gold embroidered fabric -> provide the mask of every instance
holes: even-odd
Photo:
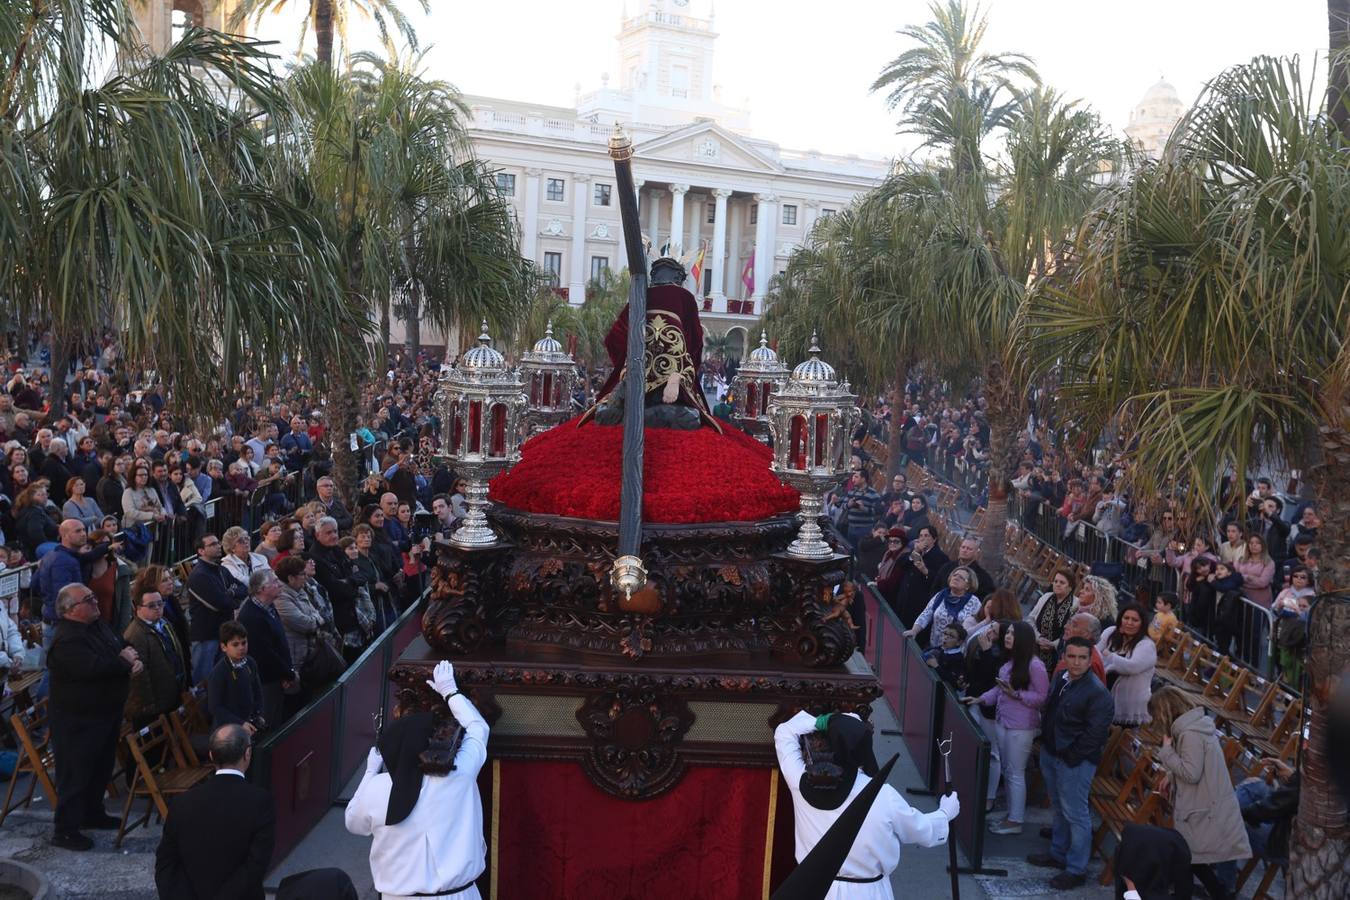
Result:
[[[692,359],[687,349],[683,333],[678,324],[667,319],[663,313],[648,317],[645,336],[645,391],[663,388],[671,374],[678,374],[685,388],[692,393],[695,386],[695,375]]]

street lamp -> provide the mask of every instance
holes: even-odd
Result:
[[[436,398],[445,431],[443,443],[445,454],[466,482],[465,496],[467,511],[463,521],[450,538],[452,543],[468,547],[495,545],[497,538],[486,518],[488,482],[493,477],[518,462],[526,398],[520,376],[509,369],[502,354],[493,348],[484,319],[478,344],[462,355],[456,366],[443,376]]]
[[[824,493],[842,480],[849,470],[851,434],[860,418],[855,395],[837,382],[834,368],[820,359],[817,338],[813,332],[809,358],[794,369],[783,388],[770,394],[767,412],[774,448],[773,470],[780,479],[799,491],[802,524],[797,537],[787,549],[788,555],[802,559],[819,560],[830,558],[834,552],[824,539],[818,521],[822,509]]]
[[[547,430],[565,421],[570,417],[572,396],[577,380],[577,371],[574,359],[564,351],[562,344],[553,337],[553,323],[550,319],[543,338],[536,342],[531,350],[523,354],[518,368],[526,388],[527,399],[526,418],[530,435]]]

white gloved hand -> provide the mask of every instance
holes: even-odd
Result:
[[[958,797],[954,791],[940,798],[939,805],[939,811],[943,813],[949,821],[954,819],[958,816],[960,809],[960,805]]]
[[[378,773],[383,765],[383,759],[377,747],[372,747],[368,755],[366,770],[367,774],[371,774]]]
[[[448,661],[444,660],[437,664],[433,671],[433,677],[425,683],[443,697],[447,698],[457,691],[457,687],[452,664]]]

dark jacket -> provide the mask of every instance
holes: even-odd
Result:
[[[1090,673],[1069,682],[1067,670],[1054,675],[1042,717],[1042,747],[1066,765],[1075,766],[1084,762],[1099,763],[1114,715],[1114,704],[1111,694],[1100,681]]]
[[[161,840],[156,852],[155,881],[160,897],[184,900],[264,900],[263,879],[273,853],[276,821],[275,808],[271,793],[236,776],[216,774],[170,802]]]
[[[311,548],[308,555],[315,561],[315,578],[327,594],[333,609],[334,623],[339,632],[344,633],[359,627],[356,612],[357,587],[350,577],[351,562],[339,546],[325,547],[316,543]]]
[[[935,544],[922,558],[927,574],[920,571],[911,560],[912,548],[908,548],[898,560],[887,579],[878,578],[878,586],[906,627],[914,622],[926,607],[939,586],[935,576],[949,560],[945,553]]]
[[[16,518],[17,539],[28,558],[36,558],[36,551],[40,544],[59,541],[59,526],[42,506],[30,505],[22,510]]]
[[[37,587],[42,596],[42,619],[50,624],[56,622],[55,601],[60,590],[67,585],[85,582],[80,557],[77,552],[59,544],[43,557],[38,566],[37,579]]]
[[[333,501],[325,506],[325,515],[331,516],[336,520],[339,531],[345,533],[353,527],[354,521],[353,517],[339,498],[334,496]]]
[[[1123,879],[1127,877],[1132,881],[1143,900],[1190,900],[1192,893],[1191,853],[1183,837],[1176,830],[1149,825],[1125,824],[1114,862],[1117,900],[1123,897],[1125,889]]]
[[[95,491],[96,498],[105,515],[115,515],[120,517],[123,511],[122,498],[126,487],[126,483],[116,476],[105,476],[97,480]]]
[[[122,636],[136,651],[143,665],[142,673],[131,677],[129,696],[126,705],[126,717],[134,722],[145,721],[175,709],[180,704],[182,692],[186,685],[186,673],[190,667],[188,656],[171,626],[163,621],[163,635],[152,626],[138,618],[132,618]]]
[[[261,719],[262,703],[262,689],[257,667],[252,657],[246,658],[244,665],[236,669],[227,656],[222,653],[207,679],[207,700],[213,728],[226,724],[256,723]]]
[[[66,487],[67,482],[75,474],[68,464],[54,453],[49,453],[43,460],[40,470],[40,475],[51,482],[49,491],[50,499],[59,506],[63,504],[67,498]]]
[[[277,612],[250,599],[240,607],[237,619],[249,632],[249,654],[257,664],[259,677],[262,683],[271,684],[294,679],[296,675],[289,644],[283,625]]]
[[[218,641],[220,624],[234,617],[235,612],[247,596],[247,588],[231,577],[220,564],[199,559],[190,574],[186,585],[190,604],[190,637],[193,642]]]
[[[119,655],[126,643],[99,619],[87,625],[64,618],[56,623],[47,661],[50,675],[50,704],[53,712],[75,716],[121,718],[129,691],[131,665]]]
[[[1269,822],[1273,827],[1266,841],[1264,858],[1283,861],[1289,859],[1289,845],[1293,818],[1298,810],[1301,775],[1297,770],[1288,780],[1277,786],[1265,797],[1241,809],[1246,824],[1254,826]]]

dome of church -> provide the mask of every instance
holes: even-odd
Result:
[[[749,355],[749,360],[761,364],[776,364],[778,361],[778,357],[775,351],[768,346],[767,333],[762,331],[759,347],[751,351]]]
[[[1179,119],[1184,109],[1183,104],[1174,86],[1161,78],[1147,90],[1141,100],[1132,111],[1131,120],[1136,121],[1143,119]]]

